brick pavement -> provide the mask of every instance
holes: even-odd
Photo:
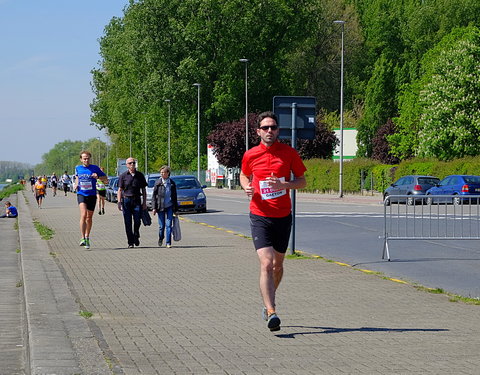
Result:
[[[104,217],[95,213],[91,252],[79,247],[78,212],[73,194],[68,197],[48,197],[42,210],[31,207],[32,215],[57,232],[47,244],[81,309],[94,313],[88,324],[113,371],[126,374],[431,374],[478,374],[480,367],[480,306],[449,302],[447,296],[422,293],[411,286],[397,283],[321,260],[305,259],[287,260],[285,277],[279,290],[277,304],[282,323],[282,331],[270,333],[260,318],[261,303],[257,286],[258,263],[250,240],[216,229],[186,221],[182,222],[183,239],[170,250],[156,246],[157,234],[156,222],[150,227],[141,227],[141,247],[127,250],[121,214],[113,204],[108,204]]]
[[[15,228],[16,219],[8,219],[4,218],[0,220],[0,237],[1,241],[0,252],[0,374],[7,375],[25,374],[25,355],[24,322],[23,290],[21,283],[20,255],[15,251],[19,249],[18,236],[18,232]],[[13,205],[17,206],[14,195],[10,199]],[[1,206],[3,210],[3,204]]]

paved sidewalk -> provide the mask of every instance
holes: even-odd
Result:
[[[4,218],[0,220],[0,237],[1,241],[0,252],[0,374],[7,374],[12,375],[21,374],[25,374],[25,363],[26,343],[24,330],[25,324],[23,298],[22,294],[23,290],[21,283],[20,255],[15,251],[19,249],[18,232],[15,227],[17,220]],[[17,206],[14,195],[10,199],[13,205]]]
[[[42,288],[48,298],[47,290],[63,289],[50,323],[64,325],[57,330],[65,332],[65,346],[75,354],[77,373],[91,374],[93,361],[86,367],[77,359],[87,357],[71,339],[68,321],[78,317],[78,310],[93,312],[93,318],[84,321],[96,342],[89,341],[89,347],[98,360],[97,350],[101,350],[103,365],[108,364],[114,373],[123,374],[431,374],[478,374],[480,367],[480,306],[449,302],[447,296],[424,293],[412,287],[320,260],[306,259],[286,260],[284,279],[278,293],[277,308],[282,321],[282,330],[272,334],[260,318],[261,303],[258,290],[258,262],[250,240],[204,225],[182,220],[183,239],[171,249],[158,248],[156,217],[152,226],[141,228],[141,247],[127,250],[121,214],[113,204],[107,204],[106,215],[95,214],[92,235],[92,249],[87,251],[79,246],[78,211],[74,195],[47,197],[42,211],[35,207],[29,193],[25,191],[33,217],[55,230],[55,237],[39,249],[21,248],[24,262],[35,253],[45,262],[53,261],[57,268],[38,268],[39,276],[31,281],[27,274],[36,270],[24,267],[26,296],[32,288]],[[36,341],[31,339],[31,353],[38,353],[48,332],[37,331]],[[58,303],[67,299],[62,285],[67,286],[76,305]],[[27,305],[28,317],[34,316],[38,305]],[[45,359],[44,366],[55,366],[54,356]],[[75,324],[88,340],[86,328],[75,320]],[[29,230],[27,222],[21,221],[20,235]],[[40,277],[40,272],[63,276],[59,278]],[[98,373],[105,373],[100,362]],[[64,374],[76,372],[38,372]]]

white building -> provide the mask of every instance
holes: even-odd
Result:
[[[350,160],[356,157],[357,148],[357,143],[356,139],[357,135],[357,129],[353,128],[343,128],[343,160]],[[340,157],[340,144],[338,144],[335,149],[333,159],[334,160],[338,161]],[[338,140],[340,140],[340,129],[334,129],[335,134]]]

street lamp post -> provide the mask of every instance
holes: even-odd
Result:
[[[106,173],[108,177],[109,173],[108,175],[109,170],[109,146],[108,141],[107,139],[106,146]]]
[[[127,157],[132,157],[132,120],[128,120],[127,122],[129,127],[129,156]]]
[[[145,168],[144,170],[145,176],[148,172],[148,168],[147,170],[148,165],[147,156],[148,158],[147,149],[147,129],[146,114],[143,115],[145,115],[144,120],[144,150],[145,164],[144,162]]]
[[[101,165],[101,155],[100,157],[101,151],[101,139],[100,137],[96,137],[96,138],[98,141],[98,148],[97,161],[99,168]]]
[[[344,29],[345,21],[337,20],[333,23],[341,25],[341,68],[340,91],[340,153],[339,158],[340,156],[339,175],[339,197],[343,199],[343,145],[344,141],[343,136],[343,97],[344,75]]]
[[[168,103],[168,166],[172,167],[171,166],[171,100],[169,99],[165,99],[165,102]]]
[[[200,90],[201,84],[199,83],[195,83],[192,85],[197,87],[197,178],[200,182]]]
[[[246,151],[248,151],[248,145],[249,141],[248,137],[249,133],[248,114],[248,63],[248,59],[243,58],[238,60],[241,61],[239,62],[245,63],[245,124],[245,141]]]

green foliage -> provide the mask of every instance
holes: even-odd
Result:
[[[332,110],[338,107],[338,74],[332,74],[333,69],[338,72],[339,28],[331,21],[341,16],[349,22],[350,30],[346,37],[347,53],[352,71],[364,71],[356,66],[362,40],[354,9],[335,0],[320,2],[309,0],[254,0],[246,2],[242,0],[143,0],[131,3],[125,8],[123,17],[111,19],[100,42],[101,63],[92,73],[95,98],[91,104],[93,124],[116,137],[115,144],[120,152],[124,153],[132,135],[132,152],[142,166],[145,128],[147,133],[149,166],[159,159],[167,160],[167,122],[168,112],[164,100],[171,99],[172,162],[173,168],[187,168],[196,157],[197,119],[197,89],[191,85],[196,82],[200,83],[201,111],[201,153],[206,155],[206,137],[216,124],[242,118],[244,111],[244,63],[239,62],[239,58],[248,58],[248,102],[251,113],[270,109],[273,95],[316,95],[321,105]],[[351,88],[350,82],[359,81],[353,76],[346,86],[350,92],[360,90]]]
[[[365,102],[365,109],[364,116],[358,124],[358,137],[357,135],[358,150],[357,155],[362,156],[371,157],[373,153],[373,148],[372,141],[381,125],[385,124],[388,118],[392,117],[395,113],[396,106],[394,101],[394,97],[390,94],[395,91],[395,86],[393,80],[393,63],[387,58],[385,54],[382,54],[375,64],[372,76],[369,81],[367,86]]]
[[[307,169],[305,175],[307,182],[307,186],[305,190],[312,192],[316,192],[325,193],[338,191],[339,185],[339,163],[331,160],[317,159],[312,159],[308,160],[303,160]],[[344,192],[360,192],[362,185],[362,177],[367,183],[363,189],[370,189],[370,184],[367,178],[375,167],[380,164],[376,161],[359,158],[344,163],[343,176],[343,188]]]
[[[72,141],[68,140],[55,144],[54,147],[42,156],[42,163],[35,166],[35,175],[45,175],[49,176],[55,172],[57,176],[61,176],[66,170],[69,175],[73,175],[75,166],[80,164],[80,153],[83,149],[92,152],[92,158],[91,163],[103,166],[109,165],[109,171],[105,171],[113,175],[115,164],[114,156],[113,152],[109,154],[109,161],[107,164],[107,147],[106,143],[97,138],[92,138],[84,142],[80,141]]]
[[[24,185],[20,184],[16,183],[18,184],[11,184],[7,186],[6,186],[1,190],[0,191],[0,199],[2,199],[14,194],[18,192],[19,191],[24,190]]]
[[[422,126],[418,151],[419,156],[430,156],[437,157],[442,160],[447,160],[468,155],[475,155],[480,154],[480,30],[476,28],[471,28],[466,33],[465,37],[455,42],[451,48],[442,50],[433,64],[433,73],[421,92],[419,98],[423,109],[420,119]]]

